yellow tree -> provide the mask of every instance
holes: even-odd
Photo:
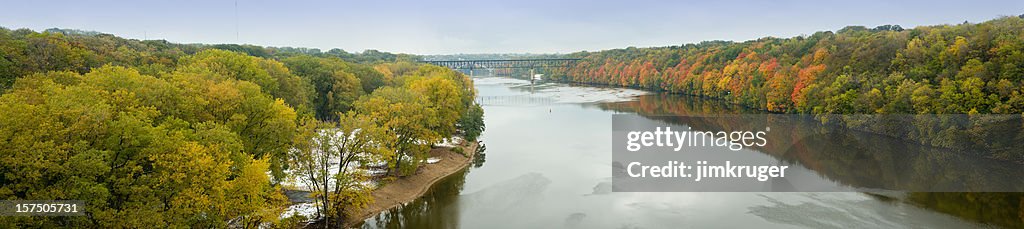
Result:
[[[368,116],[379,126],[384,129],[384,134],[394,138],[387,147],[395,152],[390,166],[400,175],[406,175],[415,171],[420,160],[424,159],[430,145],[439,141],[441,136],[430,128],[436,126],[436,111],[427,107],[429,103],[423,95],[404,88],[390,87],[383,87],[357,101],[355,106],[356,112]]]
[[[410,90],[425,97],[427,103],[426,108],[434,111],[434,115],[427,117],[433,126],[429,126],[442,137],[448,137],[454,134],[456,129],[456,124],[461,114],[465,113],[466,108],[465,104],[461,101],[461,91],[450,78],[435,77],[418,77],[413,79],[406,85]]]
[[[317,213],[326,220],[324,224],[342,226],[342,220],[354,213],[348,209],[360,209],[372,202],[371,189],[365,185],[368,177],[365,171],[356,168],[360,165],[384,160],[389,151],[384,148],[386,142],[391,142],[373,121],[363,116],[351,112],[341,115],[339,122],[309,121],[304,129],[309,137],[301,141],[306,141],[297,145],[298,148],[290,153],[290,160],[293,174],[308,187],[317,204]]]

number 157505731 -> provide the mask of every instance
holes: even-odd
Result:
[[[0,215],[11,216],[75,216],[84,215],[83,208],[83,202],[79,200],[2,200],[0,203]]]

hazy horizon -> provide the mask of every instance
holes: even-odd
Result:
[[[886,2],[844,2],[821,3],[808,1],[756,2],[733,1],[684,3],[660,1],[609,2],[564,1],[550,2],[533,0],[516,2],[476,1],[448,1],[435,2],[398,1],[384,5],[362,2],[263,2],[237,1],[237,18],[235,1],[138,2],[125,3],[110,1],[92,2],[54,1],[47,8],[32,6],[32,2],[7,2],[7,13],[0,16],[0,26],[12,29],[27,28],[40,31],[50,28],[75,29],[100,32],[133,39],[165,40],[176,43],[247,44],[263,46],[316,48],[326,51],[333,48],[356,52],[372,49],[388,52],[424,55],[513,53],[545,54],[603,50],[630,47],[661,47],[712,40],[745,41],[770,36],[784,38],[811,34],[818,31],[833,31],[852,25],[871,27],[888,24],[911,28],[924,25],[957,24],[966,21],[974,23],[1024,13],[1024,1],[990,1],[984,4],[976,3],[921,1],[892,3]]]

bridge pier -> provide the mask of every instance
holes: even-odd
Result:
[[[535,69],[531,68],[530,71],[530,75],[528,76],[530,80],[531,85],[533,85],[535,82]]]

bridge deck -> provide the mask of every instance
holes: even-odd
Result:
[[[420,61],[420,62],[456,69],[484,69],[507,68],[534,68],[557,67],[572,67],[580,59],[576,58],[551,58],[549,59],[501,59],[479,60],[448,60],[426,61]]]

